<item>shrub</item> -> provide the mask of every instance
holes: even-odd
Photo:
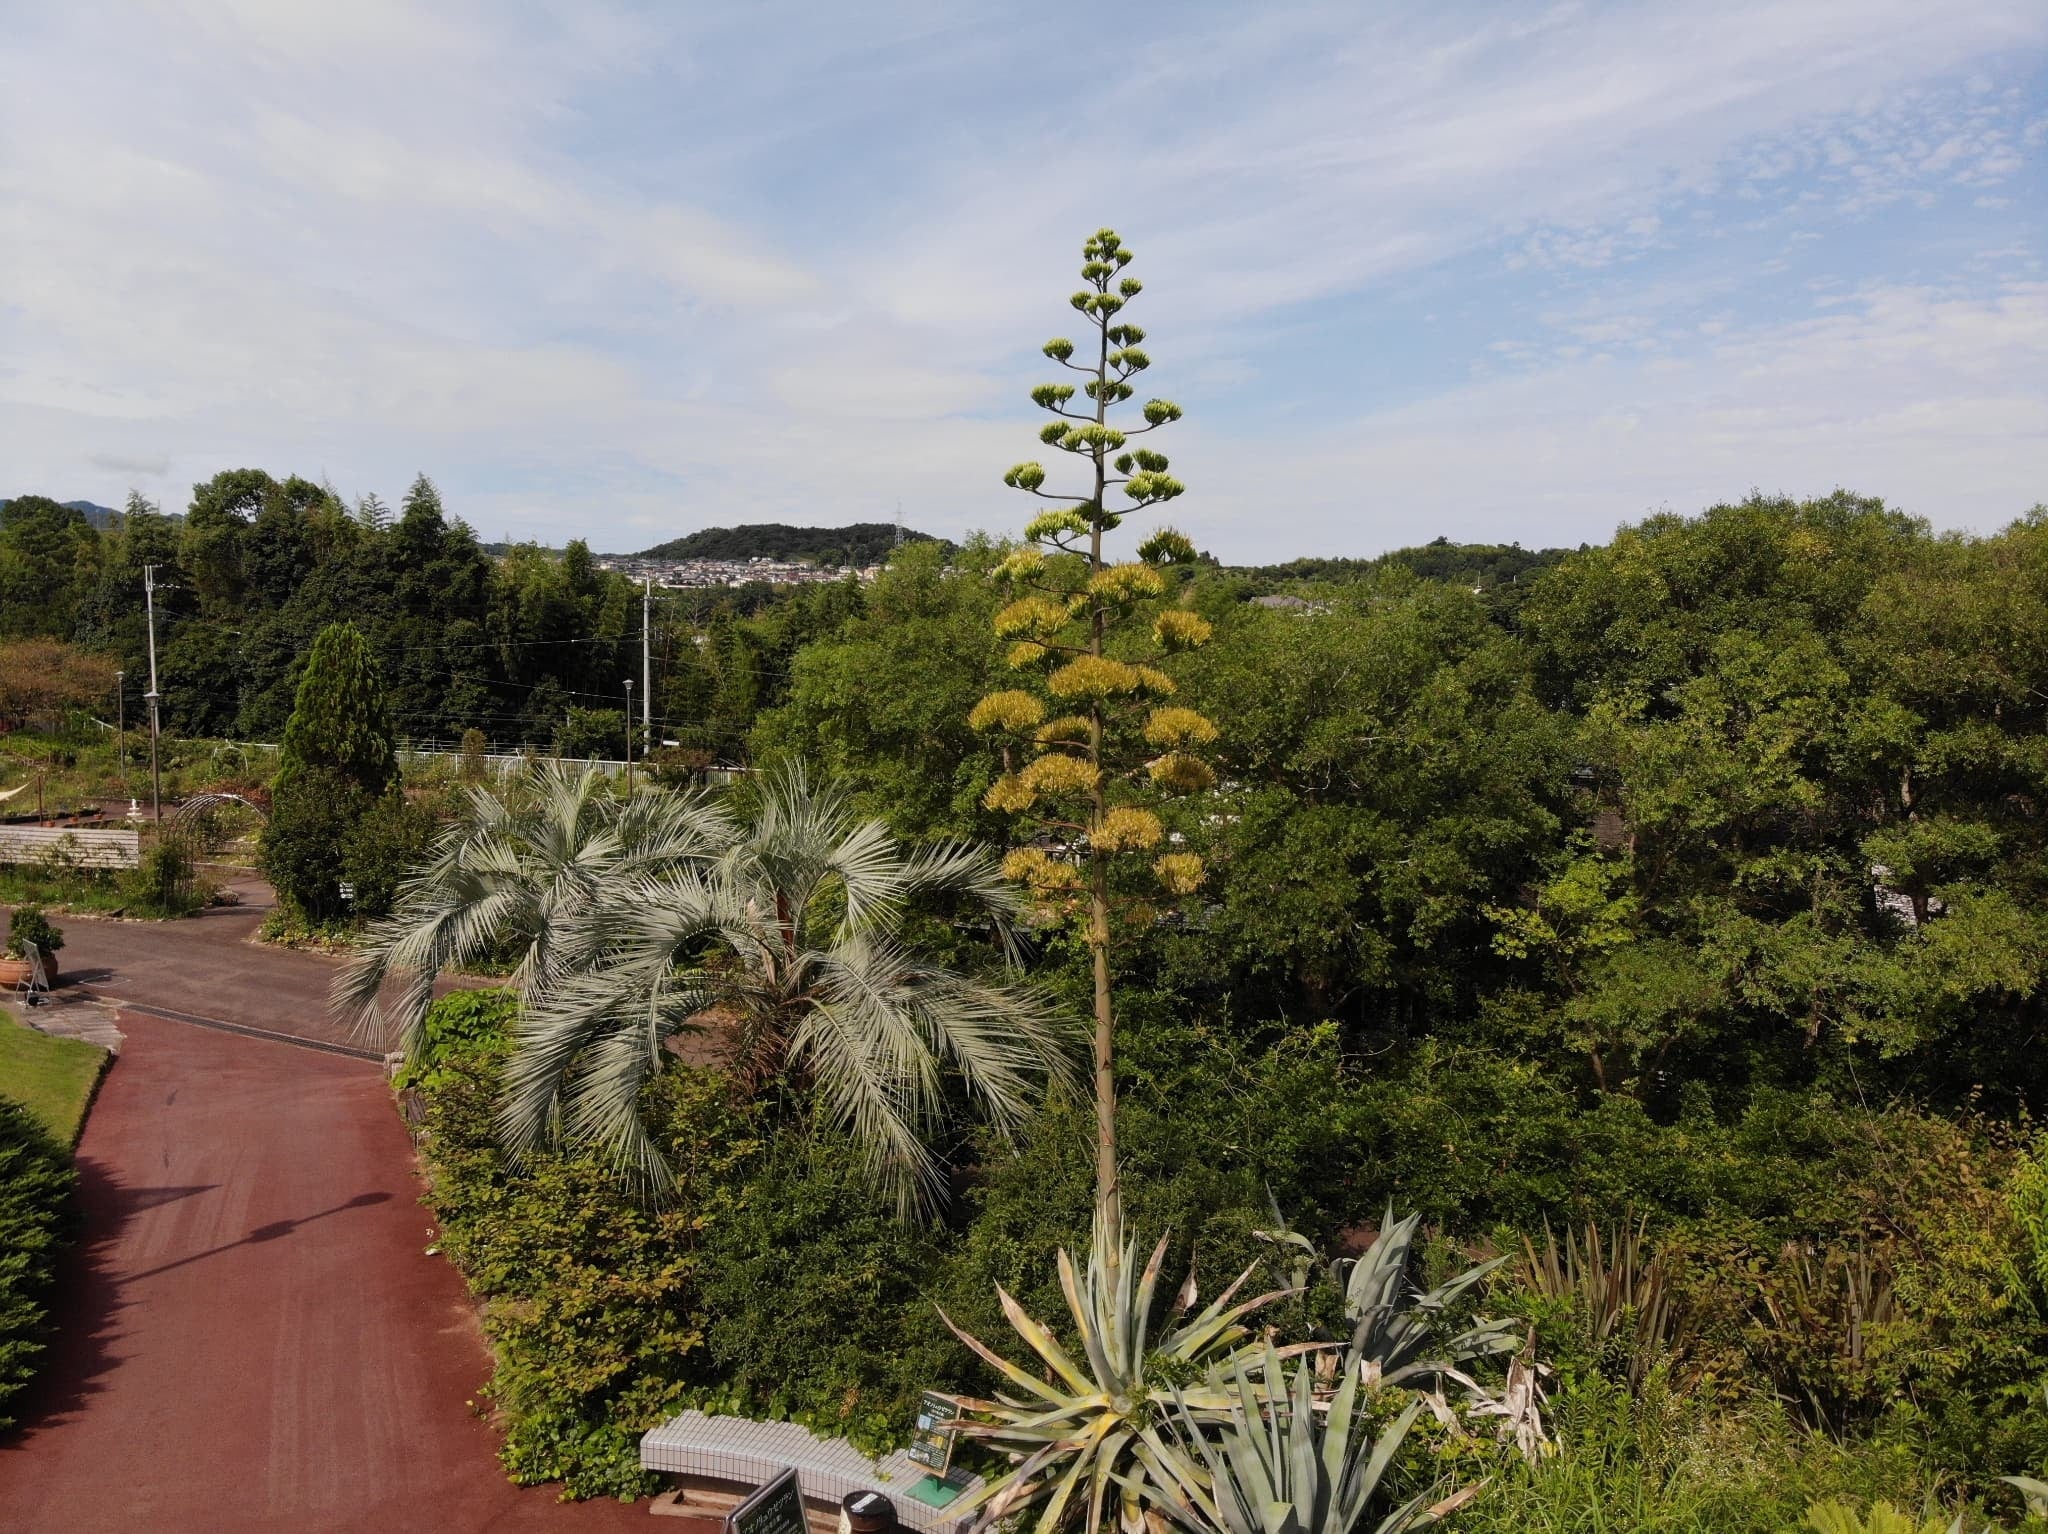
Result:
[[[490,1392],[505,1417],[504,1463],[522,1485],[560,1479],[571,1496],[636,1495],[652,1485],[637,1467],[637,1434],[687,1406],[792,1419],[874,1449],[906,1440],[921,1390],[962,1382],[964,1357],[944,1331],[928,1298],[951,1236],[902,1226],[843,1138],[776,1124],[774,1104],[736,1099],[720,1074],[678,1067],[649,1085],[645,1106],[651,1130],[679,1173],[674,1201],[653,1209],[622,1188],[605,1162],[587,1155],[536,1154],[515,1172],[497,1144],[493,1114],[508,996],[488,991],[443,998],[429,1013],[429,1056],[413,1079],[426,1104],[423,1150],[443,1249],[468,1279],[498,1360]]]
[[[347,904],[352,915],[374,919],[388,914],[395,904],[400,885],[431,851],[437,823],[431,811],[395,789],[378,798],[344,835],[341,853],[341,873],[353,886],[353,900]]]
[[[56,1261],[69,1233],[71,1192],[74,1176],[67,1157],[49,1134],[24,1108],[0,1097],[0,1430],[13,1425],[7,1402],[30,1380],[36,1360],[48,1343],[48,1302],[53,1290]]]
[[[843,1137],[792,1128],[770,1132],[756,1124],[753,1151],[738,1168],[744,1179],[703,1229],[700,1287],[706,1316],[705,1340],[716,1401],[758,1415],[799,1421],[821,1434],[847,1437],[866,1450],[902,1445],[922,1391],[961,1378],[966,1356],[940,1322],[927,1294],[950,1243],[944,1230],[903,1224],[863,1170],[862,1159]]]
[[[459,990],[432,1002],[424,1017],[419,1046],[392,1082],[396,1089],[427,1091],[460,1082],[465,1060],[473,1065],[495,1057],[507,1043],[510,1027],[518,1012],[517,997],[503,989]]]
[[[1494,1483],[1456,1522],[1463,1534],[1522,1534],[1531,1530],[1629,1530],[1652,1534],[1776,1534],[1800,1526],[1806,1505],[1820,1497],[1889,1495],[1916,1506],[1929,1485],[1914,1457],[1892,1448],[1849,1449],[1798,1428],[1774,1404],[1760,1401],[1732,1411],[1686,1393],[1657,1370],[1640,1396],[1596,1375],[1557,1395],[1546,1415],[1560,1442],[1559,1452],[1532,1466],[1503,1455]]]
[[[39,905],[27,904],[15,907],[11,913],[9,935],[4,950],[8,957],[21,958],[25,944],[32,943],[45,955],[51,955],[62,949],[64,942],[61,930],[51,922]]]
[[[143,855],[137,868],[122,878],[121,888],[132,904],[144,913],[166,919],[191,915],[206,904],[207,895],[199,882],[191,849],[183,837],[173,834],[160,836]]]
[[[312,922],[326,921],[345,914],[339,886],[347,876],[346,844],[372,801],[352,780],[329,768],[306,766],[278,785],[261,846],[264,871],[280,894]]]
[[[427,1097],[425,1150],[430,1178],[429,1203],[442,1225],[441,1247],[464,1274],[478,1300],[497,1363],[490,1391],[505,1419],[504,1463],[521,1485],[560,1479],[571,1497],[636,1495],[652,1488],[638,1466],[635,1436],[677,1408],[699,1364],[703,1329],[694,1282],[695,1202],[655,1212],[622,1195],[608,1168],[591,1159],[537,1154],[515,1173],[497,1146],[493,1121],[498,1073],[488,1051],[445,1055]]]

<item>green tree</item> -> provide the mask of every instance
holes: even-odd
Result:
[[[1018,463],[1003,478],[1011,487],[1064,505],[1037,516],[995,574],[1019,595],[992,620],[996,634],[1014,641],[1008,660],[1032,685],[988,694],[970,712],[972,726],[1004,741],[1004,772],[984,795],[988,809],[1021,815],[1058,840],[1084,842],[1080,868],[1035,846],[1012,853],[1006,869],[1049,899],[1080,889],[1093,976],[1099,1248],[1113,1266],[1124,1244],[1116,1142],[1115,1029],[1111,965],[1114,869],[1138,856],[1150,859],[1154,893],[1183,897],[1199,886],[1205,873],[1198,854],[1161,850],[1167,833],[1155,806],[1162,795],[1200,792],[1215,782],[1199,752],[1218,738],[1215,725],[1192,709],[1166,704],[1176,684],[1154,661],[1207,641],[1212,625],[1187,608],[1164,604],[1170,567],[1193,562],[1195,550],[1179,533],[1161,529],[1139,544],[1135,561],[1111,563],[1103,541],[1132,512],[1162,504],[1183,493],[1164,455],[1128,442],[1180,419],[1180,407],[1155,397],[1142,406],[1143,426],[1114,427],[1110,412],[1134,398],[1133,378],[1150,366],[1141,329],[1120,317],[1142,286],[1123,272],[1133,257],[1114,232],[1103,228],[1083,244],[1082,287],[1069,301],[1090,327],[1087,346],[1059,337],[1045,344],[1044,355],[1083,378],[1084,408],[1070,409],[1077,386],[1055,382],[1033,388],[1033,401],[1056,417],[1039,435],[1081,469],[1085,487],[1069,494],[1046,489],[1047,471],[1037,462]],[[1114,512],[1106,504],[1112,488],[1129,504]]]
[[[397,761],[381,680],[366,641],[352,625],[334,624],[325,629],[314,643],[299,683],[296,703],[285,729],[273,791],[273,809],[262,840],[265,871],[283,896],[313,920],[327,920],[345,913],[341,885],[348,876],[349,850],[363,821],[387,794],[396,795]]]
[[[1200,975],[1225,976],[1248,1013],[1336,1019],[1371,1033],[1374,1049],[1448,1028],[1513,971],[1484,961],[1493,929],[1484,911],[1540,877],[1573,812],[1568,784],[1575,761],[1572,721],[1539,701],[1525,646],[1492,620],[1483,596],[1388,569],[1324,595],[1311,613],[1232,603],[1215,609],[1216,637],[1176,669],[1184,697],[1207,717],[1231,722],[1215,749],[1216,769],[1230,785],[1209,821],[1189,834],[1218,868],[1203,927],[1164,946],[1193,950],[1174,967]]]
[[[255,517],[277,487],[271,476],[259,469],[224,470],[205,483],[195,485],[181,534],[180,557],[202,606],[211,611],[231,611],[239,606],[245,591],[244,553],[246,540]]]
[[[0,509],[0,636],[40,635],[70,639],[81,601],[91,589],[97,574],[99,539],[82,513],[40,495],[14,498]]]
[[[736,1080],[749,1092],[785,1085],[799,1091],[820,1118],[849,1132],[904,1215],[942,1202],[945,1172],[929,1138],[949,1117],[957,1089],[1003,1134],[1019,1128],[1069,1063],[1067,1040],[1040,991],[1013,981],[980,979],[920,953],[909,920],[922,903],[947,903],[987,930],[1014,963],[1013,924],[1023,905],[992,854],[970,843],[905,847],[879,822],[857,818],[841,790],[814,785],[794,766],[761,782],[745,825],[706,867],[670,872],[618,863],[564,917],[553,939],[562,955],[544,974],[517,1032],[501,1119],[510,1147],[531,1152],[554,1136],[598,1147],[657,1192],[673,1187],[673,1172],[638,1117],[642,1088],[663,1063],[667,1038],[715,1025]]]
[[[1813,503],[1756,498],[1693,518],[1655,517],[1546,571],[1520,614],[1546,685],[1581,712],[1587,803],[1610,816],[1612,834],[1597,846],[1566,842],[1529,898],[1502,915],[1500,947],[1541,965],[1557,1008],[1558,1038],[1589,1063],[1596,1085],[1639,1093],[1688,1080],[1832,1080],[1858,1092],[1890,1070],[1901,1086],[2030,1095],[2040,1067],[2013,1043],[2037,1028],[2048,980],[2048,924],[2037,914],[2044,843],[2036,817],[2013,808],[2038,801],[2037,749],[2048,711],[2039,604],[2048,594],[2048,539],[2037,516],[1986,540],[1943,539],[1876,502],[1842,493]]]
[[[362,634],[352,624],[332,624],[314,642],[298,685],[294,707],[283,736],[276,786],[282,792],[297,774],[313,765],[336,772],[374,798],[391,785],[397,774],[396,752],[379,669]]]
[[[961,573],[949,575],[944,547],[923,541],[899,549],[868,593],[865,611],[793,653],[787,699],[758,719],[749,744],[757,761],[803,757],[852,790],[861,813],[883,817],[903,836],[990,836],[1004,829],[1004,819],[982,808],[981,800],[994,776],[984,741],[967,724],[967,713],[1001,676],[1001,646],[989,628],[999,600],[986,572],[997,556],[984,544],[960,553]]]

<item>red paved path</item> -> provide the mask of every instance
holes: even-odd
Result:
[[[431,1233],[418,1197],[409,1144],[377,1067],[309,1050],[127,1013],[120,1020],[129,1041],[102,1089],[79,1150],[87,1238],[67,1279],[58,1347],[21,1413],[29,1428],[0,1444],[0,1529],[29,1532],[104,1531],[650,1529],[644,1506],[556,1503],[553,1490],[512,1488],[496,1460],[497,1436],[464,1405],[488,1375],[488,1361],[460,1279],[443,1259],[423,1255]]]

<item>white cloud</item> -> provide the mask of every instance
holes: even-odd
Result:
[[[1617,524],[1664,505],[1689,510],[1758,489],[1806,497],[1845,487],[1873,494],[1945,526],[1997,527],[2048,498],[2048,283],[2019,283],[1977,298],[1916,288],[1878,287],[1793,323],[1722,332],[1698,357],[1646,366],[1612,359],[1569,362],[1477,382],[1414,404],[1363,416],[1294,446],[1283,487],[1237,466],[1250,456],[1203,437],[1199,455],[1216,462],[1190,529],[1241,557],[1281,559],[1312,551],[1366,553],[1443,534],[1458,539],[1566,543],[1606,538]],[[1254,541],[1241,525],[1268,498],[1286,504]]]
[[[318,473],[390,496],[423,467],[483,529],[550,536],[586,523],[600,543],[737,516],[803,520],[892,514],[945,531],[1019,520],[995,475],[1032,449],[1033,419],[1014,387],[1059,321],[1080,235],[1118,218],[1143,256],[1160,389],[1211,401],[1185,432],[1190,515],[1220,549],[1251,556],[1274,534],[1267,500],[1324,507],[1314,535],[1356,549],[1410,536],[1418,515],[1522,516],[1525,542],[1629,513],[1659,484],[1711,499],[1773,474],[1825,480],[1854,443],[1875,456],[1840,473],[1877,489],[1924,484],[1973,417],[2004,430],[2031,419],[2024,303],[1875,287],[1815,331],[1744,324],[1742,296],[1769,274],[1733,266],[1619,286],[1616,273],[1730,233],[1709,200],[1739,188],[1788,243],[1840,217],[1967,184],[1984,214],[2048,137],[2048,115],[2002,83],[2001,61],[2048,48],[2048,15],[2030,0],[1744,0],[1704,12],[1654,5],[1363,14],[1344,4],[1182,9],[1117,52],[1070,46],[1089,13],[901,4],[637,10],[599,4],[291,7],[250,0],[134,7],[88,1],[24,14],[0,74],[0,484],[113,500],[131,479],[176,505],[190,481],[239,462]],[[1367,412],[1346,394],[1364,368],[1296,371],[1273,338],[1343,338],[1369,358],[1389,317],[1360,296],[1401,281],[1432,282],[1427,304],[1476,334],[1454,375],[1512,336],[1467,386],[1382,386],[1405,404]],[[1367,531],[1342,509],[1321,470],[1363,443],[1405,511]],[[1855,362],[1799,386],[1841,391],[1842,417],[1801,413],[1792,344]],[[1518,252],[1525,286],[1464,290],[1445,272]],[[1785,398],[1759,422],[1716,391]],[[1237,394],[1263,406],[1255,428],[1223,426]],[[1996,453],[2010,479],[2037,462],[2024,442]],[[1413,357],[1373,360],[1398,379]]]

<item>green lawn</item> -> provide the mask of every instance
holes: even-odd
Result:
[[[25,1106],[67,1147],[75,1144],[94,1088],[109,1056],[107,1050],[81,1040],[55,1037],[36,1032],[0,1012],[0,1094]]]

